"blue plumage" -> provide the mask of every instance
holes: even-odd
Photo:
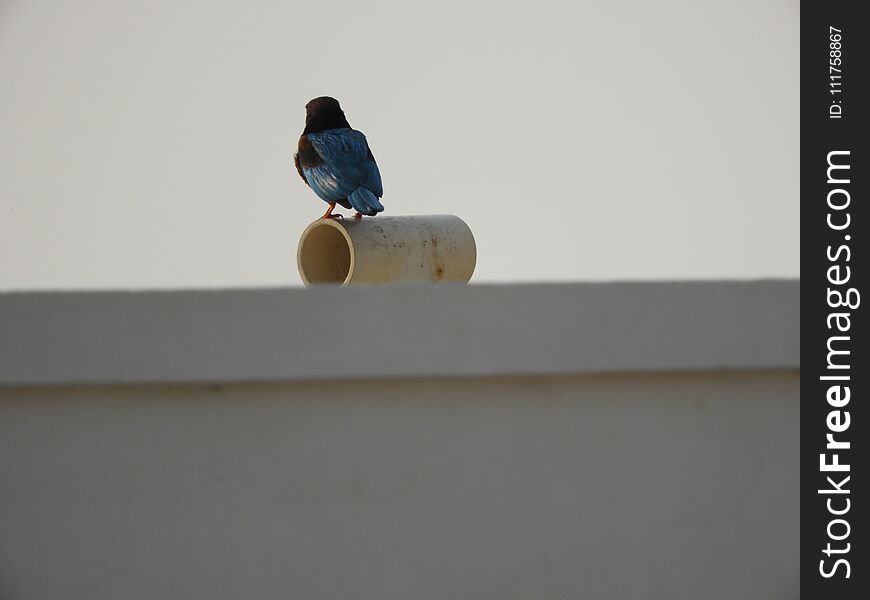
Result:
[[[385,209],[379,199],[383,194],[382,182],[378,167],[364,134],[351,128],[336,100],[326,97],[314,99],[306,106],[307,112],[306,127],[299,141],[299,148],[294,160],[300,175],[318,196],[331,205],[324,218],[332,217],[332,210],[336,203],[348,208],[353,208],[360,215],[373,216]]]

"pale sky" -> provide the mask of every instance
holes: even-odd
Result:
[[[316,95],[338,97],[352,126],[366,133],[383,175],[385,215],[454,213],[470,224],[478,244],[478,266],[472,282],[500,282],[797,277],[799,273],[799,15],[798,0],[672,0],[489,2],[454,0],[426,3],[406,1],[271,2],[88,0],[0,0],[0,290],[40,289],[299,286],[294,253],[300,232],[327,208],[300,179],[290,161],[304,123],[304,104]]]

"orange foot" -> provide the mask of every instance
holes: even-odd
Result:
[[[343,215],[339,214],[332,214],[332,212],[335,208],[336,203],[329,203],[329,207],[325,214],[320,218],[325,219],[336,219],[340,218],[343,219]]]
[[[363,216],[362,213],[358,212],[357,211],[354,215],[353,219],[357,221],[361,220],[362,216]]]

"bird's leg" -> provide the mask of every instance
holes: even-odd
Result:
[[[357,221],[361,220],[362,216],[363,216],[362,213],[358,212],[357,211],[354,215],[353,219]]]
[[[321,217],[322,219],[339,218],[343,218],[343,215],[339,214],[332,214],[332,211],[335,209],[336,203],[332,202],[334,203],[329,203],[329,207],[325,214]]]

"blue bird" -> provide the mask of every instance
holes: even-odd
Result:
[[[378,167],[364,134],[351,128],[337,100],[330,97],[318,97],[306,104],[306,121],[305,128],[299,140],[298,150],[294,157],[295,166],[303,179],[321,199],[330,205],[323,218],[336,218],[342,215],[332,213],[336,204],[357,211],[353,218],[360,219],[363,215],[374,216],[385,209],[378,198],[383,196],[382,182]]]

